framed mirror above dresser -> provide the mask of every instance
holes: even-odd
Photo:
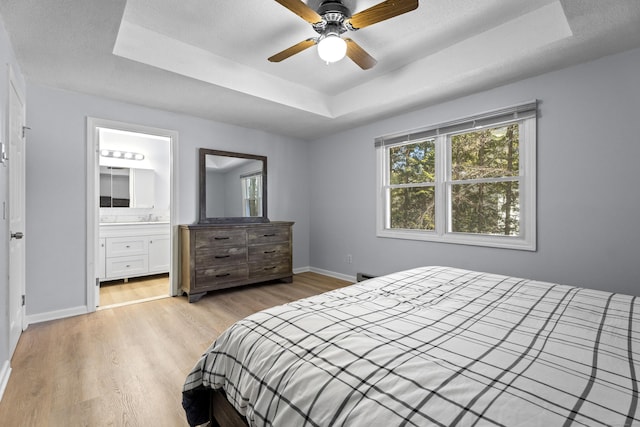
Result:
[[[267,156],[199,148],[199,218],[197,224],[179,226],[180,246],[180,285],[190,302],[195,302],[210,291],[276,280],[292,282],[292,234],[293,222],[283,221],[270,221],[267,215]]]
[[[260,223],[269,222],[267,211],[267,157],[258,155],[199,148],[199,224],[241,223]]]

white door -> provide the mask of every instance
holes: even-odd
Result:
[[[24,136],[25,108],[23,98],[14,83],[11,72],[10,71],[9,104],[9,158],[8,162],[9,174],[9,227],[10,233],[9,256],[9,295],[10,349],[10,356],[12,356],[23,328],[24,309],[23,298],[25,287],[25,242],[24,238],[25,224],[25,140]]]

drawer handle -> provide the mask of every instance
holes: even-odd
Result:
[[[274,233],[270,234],[264,234],[263,237],[273,237],[277,235]]]
[[[215,256],[216,259],[227,258],[231,256],[229,255],[224,255],[220,256]]]
[[[266,254],[269,254],[277,252],[276,250],[272,250],[270,251],[265,251],[262,253]]]
[[[272,266],[270,267],[266,267],[264,268],[265,272],[267,270],[272,270],[276,268],[276,266]]]
[[[221,274],[214,276],[217,277],[225,277],[230,275],[230,273],[224,273],[226,274]]]
[[[214,237],[214,240],[227,240],[231,238],[228,237]]]
[[[130,248],[130,245],[127,245],[124,247],[129,248]]]

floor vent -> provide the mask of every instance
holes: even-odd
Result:
[[[359,272],[358,274],[357,272],[357,282],[358,282],[376,277],[376,276],[364,273]]]

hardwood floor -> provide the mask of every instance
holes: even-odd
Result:
[[[148,276],[129,279],[126,283],[122,280],[106,282],[101,283],[100,288],[100,307],[110,306],[116,304],[122,304],[140,300],[165,296],[169,296],[169,277],[167,273],[162,275]]]
[[[104,309],[91,314],[32,325],[22,334],[12,361],[13,370],[0,406],[0,425],[16,427],[29,426],[187,426],[181,403],[181,392],[184,379],[199,357],[219,334],[237,320],[262,309],[348,285],[348,282],[313,273],[296,274],[292,284],[278,283],[252,286],[207,294],[198,303],[188,304],[186,297],[165,298],[139,304]]]

